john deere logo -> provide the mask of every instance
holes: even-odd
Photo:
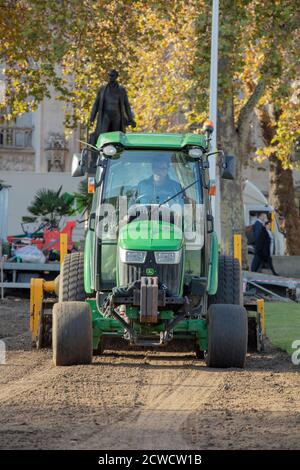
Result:
[[[155,269],[151,268],[147,268],[146,271],[146,275],[151,276],[153,276],[155,273]]]

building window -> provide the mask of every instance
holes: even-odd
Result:
[[[30,113],[23,114],[24,115],[9,123],[5,122],[3,118],[0,121],[0,148],[22,149],[27,148],[32,148],[32,136],[33,130],[32,121],[32,117]]]

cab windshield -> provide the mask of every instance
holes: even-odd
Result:
[[[135,204],[161,204],[172,198],[167,204],[202,204],[202,190],[198,163],[183,152],[146,150],[128,150],[123,152],[118,158],[109,160],[106,172],[105,183],[102,198],[102,203],[110,204],[117,208],[118,206],[120,197],[126,197],[128,202],[128,207]],[[193,185],[183,191],[182,190],[191,184]]]

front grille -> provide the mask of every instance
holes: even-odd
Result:
[[[145,265],[134,265],[123,263],[119,260],[119,279],[120,285],[126,285],[131,283],[137,280],[140,280],[141,276],[145,276],[147,275],[146,271],[147,267],[154,268],[155,272],[152,276],[157,276],[159,283],[163,284],[167,287],[170,294],[173,295],[179,295],[180,287],[180,283],[182,272],[182,260],[179,264],[165,265],[160,265],[156,264],[153,258],[151,253],[147,253],[147,259]]]
[[[141,267],[139,267],[121,262],[120,260],[119,263],[119,275],[120,285],[126,285],[140,279],[142,275],[142,272]]]

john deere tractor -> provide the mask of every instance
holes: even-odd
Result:
[[[90,190],[94,191],[92,208],[86,235],[84,253],[67,254],[62,267],[59,282],[59,302],[54,305],[52,330],[53,356],[55,365],[86,364],[91,363],[93,354],[101,354],[109,340],[110,348],[121,339],[130,347],[147,348],[160,348],[185,342],[194,350],[197,357],[204,358],[209,367],[244,367],[247,348],[247,314],[242,304],[241,273],[238,260],[220,254],[211,208],[211,195],[215,186],[208,176],[210,127],[202,134],[128,134],[113,132],[100,135],[97,144],[97,159],[95,175],[89,178]],[[234,156],[218,155],[221,177],[229,179],[234,178]],[[82,155],[73,157],[72,176],[82,176],[87,170],[85,150]]]

